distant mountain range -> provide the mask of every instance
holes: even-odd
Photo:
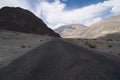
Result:
[[[113,36],[113,34],[118,34],[114,36],[114,38],[118,38],[116,37],[120,36],[120,15],[116,16],[114,16],[109,18],[105,20],[94,24],[88,27],[84,26],[80,24],[72,25],[74,24],[67,26],[69,25],[62,26],[54,30],[57,32],[63,37],[66,38],[101,38],[108,37],[108,39],[111,35]],[[108,34],[109,36],[109,37],[107,36]],[[77,27],[75,26],[77,25]]]
[[[56,37],[60,37],[60,35],[54,32],[54,31],[47,27],[47,26],[42,20],[37,17],[31,12],[27,10],[21,9],[23,8],[15,7],[17,8],[13,7],[4,7],[0,9],[0,30],[8,30],[20,32],[29,33],[44,35],[46,35]]]
[[[66,25],[59,27],[56,29],[55,28],[55,32],[59,33],[63,38],[66,37],[64,38],[69,37],[67,38],[73,37],[77,37],[78,35],[76,34],[81,34],[83,31],[87,29],[87,27],[83,25],[79,24],[72,24],[70,25]]]

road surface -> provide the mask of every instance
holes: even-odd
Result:
[[[94,51],[84,48],[80,46],[75,45],[71,43],[66,42],[58,39],[54,40],[53,40],[42,45],[41,45],[28,53],[4,67],[0,70],[0,80],[120,80],[120,58],[115,56]]]

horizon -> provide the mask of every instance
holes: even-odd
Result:
[[[54,29],[61,26],[65,25],[74,24],[81,24],[87,26],[91,25],[100,21],[102,21],[112,16],[120,15],[120,8],[119,10],[120,4],[120,0],[90,0],[92,1],[86,0],[78,0],[80,1],[74,0],[42,0],[24,0],[2,0],[0,4],[0,8],[7,6],[10,7],[20,7],[29,10],[34,13],[37,17],[41,18],[47,25],[50,28]]]

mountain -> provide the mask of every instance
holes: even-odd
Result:
[[[70,37],[80,37],[76,34],[80,33],[79,34],[83,32],[83,31],[87,29],[87,27],[83,25],[79,24],[70,24],[72,25],[67,25],[61,26],[56,29],[55,28],[55,32],[59,33],[61,36],[65,38]]]
[[[60,33],[61,36],[65,38],[97,38],[101,37],[102,38],[106,36],[107,36],[106,39],[107,38],[110,38],[108,36],[107,35],[109,35],[109,36],[113,34],[117,33],[117,35],[113,36],[117,38],[120,33],[120,15],[116,16],[114,16],[109,18],[105,20],[94,24],[88,27],[83,27],[79,29],[75,28],[75,30],[73,27],[75,27],[74,25],[72,28],[72,29],[69,30],[67,26],[62,27],[55,30],[56,32]],[[72,25],[68,25],[71,26],[72,26]],[[67,32],[66,30],[67,27]]]
[[[118,35],[119,32],[120,34],[120,15],[116,16],[114,16],[109,18],[105,20],[92,25],[90,27],[87,32],[87,35],[89,35],[85,37],[91,36],[89,37],[96,38],[106,36],[108,37],[106,38],[110,38],[106,35],[110,35],[118,33],[116,34]],[[117,38],[117,35],[116,37]],[[114,38],[115,38],[115,37],[114,37]]]
[[[0,30],[8,30],[20,32],[29,33],[44,35],[46,35],[56,37],[60,37],[60,35],[54,32],[54,31],[47,27],[47,26],[42,20],[37,17],[31,12],[27,10],[21,9],[23,8],[15,7],[17,8],[13,7],[4,7],[0,9]]]

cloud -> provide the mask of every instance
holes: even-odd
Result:
[[[39,13],[36,14],[42,14],[40,15],[42,19],[42,17],[43,17],[48,25],[52,28],[54,28],[59,27],[56,25],[60,25],[59,26],[63,24],[78,24],[78,23],[82,24],[87,25],[87,26],[97,22],[100,21],[102,21],[105,17],[110,16],[112,16],[120,14],[120,0],[108,0],[101,3],[101,2],[96,4],[90,5],[85,7],[72,10],[69,11],[65,10],[64,10],[66,6],[64,3],[62,3],[58,0],[55,1],[51,3],[47,2],[44,2],[40,3],[38,7],[37,6],[37,10],[39,10]],[[104,15],[105,12],[108,11],[109,9],[110,14]]]
[[[110,1],[106,1],[102,4],[107,7],[112,7],[111,12],[112,13],[114,14],[112,15],[119,15],[120,13],[120,0],[108,0]]]
[[[30,10],[31,11],[36,15],[44,20],[45,24],[46,22],[47,24],[50,28],[54,28],[53,29],[58,27],[62,25],[73,24],[83,24],[88,26],[99,21],[101,21],[108,17],[118,15],[120,14],[120,0],[106,0],[106,1],[95,4],[90,5],[82,8],[79,8],[71,10],[66,10],[65,7],[66,9],[66,5],[65,3],[61,3],[61,1],[59,0],[55,0],[52,2],[47,2],[50,0],[39,0],[35,3],[34,3],[35,5],[33,10],[33,7],[30,6],[33,4],[30,4],[30,0],[1,0],[0,3],[0,8],[4,6],[20,7],[26,9]],[[106,12],[110,12],[108,13],[106,15]],[[62,1],[66,1],[68,0],[64,0]]]

